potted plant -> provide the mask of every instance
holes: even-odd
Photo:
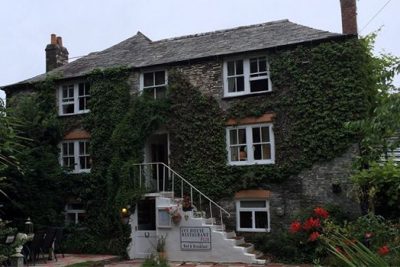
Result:
[[[166,235],[160,235],[158,238],[157,243],[156,250],[158,254],[159,260],[165,260],[166,258],[166,253],[165,249],[166,241]]]
[[[175,225],[178,225],[180,222],[182,218],[181,213],[180,215],[179,208],[177,207],[170,207],[166,208],[166,209],[171,217],[172,221]]]

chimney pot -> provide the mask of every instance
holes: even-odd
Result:
[[[341,7],[342,25],[342,30],[343,34],[352,34],[356,35],[358,34],[357,23],[357,15],[356,0],[340,0]]]
[[[69,54],[67,49],[63,46],[62,41],[62,37],[57,37],[57,35],[55,34],[51,34],[51,40],[50,44],[47,45],[45,50],[46,52],[46,72],[48,72],[54,69],[64,65],[68,63],[68,58]]]
[[[57,44],[56,38],[57,40],[56,34],[51,34],[51,40],[50,44],[54,44],[53,45]]]
[[[61,48],[63,46],[62,41],[62,37],[58,36],[60,37],[57,37],[57,43]]]

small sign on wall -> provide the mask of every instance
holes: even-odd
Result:
[[[181,250],[211,250],[211,231],[210,227],[180,227]]]

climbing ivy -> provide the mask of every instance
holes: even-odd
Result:
[[[223,113],[219,106],[217,101],[213,97],[204,95],[196,88],[191,85],[185,77],[177,72],[172,72],[169,77],[170,87],[169,86],[171,104],[170,115],[167,126],[170,134],[171,164],[174,168],[203,192],[211,196],[218,196],[229,195],[229,190],[226,186],[230,184],[230,176],[227,174],[225,132],[225,121]]]
[[[262,97],[256,96],[238,100],[232,100],[227,113],[227,117],[235,117],[258,116],[268,112],[275,112],[274,127],[276,158],[276,164],[269,166],[243,167],[235,167],[234,175],[245,178],[243,186],[264,186],[270,182],[282,181],[317,162],[329,160],[343,153],[349,146],[356,141],[351,131],[344,126],[345,122],[356,120],[366,115],[368,109],[369,99],[375,93],[374,80],[371,76],[372,72],[371,58],[367,52],[367,46],[363,40],[351,39],[340,42],[325,42],[318,45],[303,45],[288,49],[275,51],[269,55],[270,61],[271,78],[273,85],[273,91]]]

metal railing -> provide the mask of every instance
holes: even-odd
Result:
[[[213,214],[216,214],[215,209],[219,214],[220,222],[223,226],[223,213],[230,217],[230,213],[208,197],[183,177],[164,163],[160,162],[156,162],[150,163],[133,164],[134,169],[135,167],[134,176],[138,179],[139,187],[145,187],[148,192],[171,192],[173,197],[184,198],[184,196],[189,196],[191,203],[197,210],[197,214],[209,214],[210,218],[214,218]],[[214,224],[213,219],[210,224]]]

